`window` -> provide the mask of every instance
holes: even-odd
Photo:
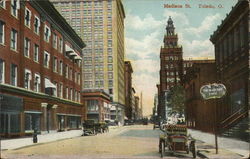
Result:
[[[2,0],[0,3],[0,7],[5,8],[6,6],[6,0]]]
[[[34,32],[37,34],[39,34],[40,23],[40,19],[36,16],[35,15],[34,24]]]
[[[59,52],[62,53],[63,51],[63,42],[62,38],[60,38],[59,45]]]
[[[108,83],[109,83],[109,87],[113,87],[113,80],[109,80]]]
[[[44,40],[47,42],[49,42],[49,40],[51,33],[50,28],[46,25],[45,24],[44,31]]]
[[[53,48],[57,49],[57,36],[54,32],[53,39]]]
[[[60,82],[58,91],[59,93],[59,97],[62,98],[63,96],[63,84],[61,83]]]
[[[56,72],[58,71],[57,67],[57,63],[58,63],[57,57],[54,57],[53,62],[53,71]]]
[[[30,89],[31,77],[31,71],[27,69],[25,69],[24,82],[24,88],[29,89]]]
[[[59,74],[62,75],[63,75],[63,63],[60,59],[59,70]]]
[[[113,57],[112,56],[108,56],[108,62],[111,63],[113,62]]]
[[[81,73],[78,73],[77,78],[77,83],[80,85],[81,78],[79,77],[81,77],[80,74]]]
[[[5,44],[5,23],[1,21],[0,22],[0,44]]]
[[[50,54],[46,51],[44,51],[44,66],[47,68],[49,68]]]
[[[66,95],[65,98],[68,99],[69,95],[69,91],[68,87],[66,87],[65,94]]]
[[[25,57],[29,57],[30,53],[30,40],[27,38],[25,38],[24,43],[24,53]]]
[[[57,82],[54,82],[54,84],[56,88],[57,89],[53,89],[53,95],[57,97],[58,96],[57,91],[58,86]]]
[[[11,80],[11,85],[16,86],[17,86],[17,65],[13,64],[11,64],[11,72],[9,73],[11,73],[10,77],[11,75],[11,79],[10,82]]]
[[[73,100],[73,89],[71,87],[70,92],[70,100]]]
[[[31,11],[27,8],[25,8],[25,25],[28,27],[30,27],[31,15]]]
[[[1,58],[0,61],[0,83],[5,83],[5,63]]]
[[[69,79],[72,80],[73,74],[72,68],[70,68],[69,71]]]
[[[112,71],[113,69],[113,65],[112,64],[108,64],[108,71]]]
[[[35,74],[34,81],[34,91],[36,92],[40,92],[40,89],[41,79],[39,74]]]
[[[14,29],[12,29],[11,32],[11,46],[10,44],[11,49],[15,50],[16,52],[17,48],[17,31]]]
[[[17,12],[18,14],[17,10],[20,8],[20,4],[19,0],[11,0],[11,14],[16,17],[18,16]]]
[[[99,107],[98,104],[98,100],[89,100],[88,99],[87,104],[88,111],[98,111]]]
[[[34,46],[34,60],[35,62],[39,62],[39,47],[36,43]]]
[[[108,79],[113,79],[113,74],[114,73],[110,72],[108,74]]]
[[[69,76],[68,69],[68,65],[65,65],[65,77],[68,78]]]

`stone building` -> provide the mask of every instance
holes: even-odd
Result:
[[[1,121],[0,134],[5,136],[22,135],[30,133],[35,129],[41,132],[59,131],[79,128],[82,118],[84,118],[84,112],[83,105],[80,100],[81,82],[82,50],[86,45],[65,20],[48,0],[40,1],[31,0],[27,1],[12,0],[10,1],[3,0],[0,4],[0,101],[0,109]]]

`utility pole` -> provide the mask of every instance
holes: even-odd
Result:
[[[141,105],[140,103],[141,107],[141,117],[143,117],[143,114],[142,116],[143,112],[142,109],[143,111],[142,101],[143,97],[142,96],[142,91],[141,93],[141,103],[140,101]]]

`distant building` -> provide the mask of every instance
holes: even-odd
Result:
[[[86,108],[87,119],[91,119],[96,121],[94,122],[99,122],[110,121],[111,117],[110,112],[111,107],[110,102],[110,95],[102,90],[95,89],[97,90],[89,89],[91,90],[84,90],[82,93],[82,100]]]
[[[216,30],[210,38],[211,41],[214,45],[215,49],[216,69],[218,76],[219,82],[224,84],[227,89],[227,93],[225,98],[219,99],[216,106],[221,108],[217,110],[218,118],[217,120],[219,123],[218,127],[222,130],[227,129],[234,125],[249,115],[250,94],[249,67],[250,69],[249,58],[249,52],[250,54],[249,45],[250,26],[249,11],[249,0],[239,0],[235,6],[233,7],[231,11],[217,28]]]
[[[48,0],[38,1],[33,0],[27,1],[12,0],[8,1],[5,0],[0,2],[0,96],[1,120],[0,135],[10,136],[15,135],[23,135],[32,133],[35,129],[39,132],[44,133],[48,133],[52,131],[60,131],[80,128],[82,119],[86,117],[83,106],[80,99],[81,82],[82,49],[86,46],[82,40]]]
[[[55,0],[51,0],[57,9],[71,26],[73,27],[78,34],[86,43],[86,47],[83,51],[84,56],[83,61],[83,83],[82,88],[83,90],[96,89],[102,89],[110,94],[111,98],[112,109],[116,109],[116,115],[115,119],[122,123],[125,115],[125,102],[124,65],[124,24],[125,14],[122,2],[121,0]]]
[[[175,28],[172,20],[171,17],[168,20],[166,28],[166,33],[163,40],[164,44],[160,51],[160,82],[158,96],[159,94],[159,100],[158,111],[157,113],[159,117],[160,115],[162,119],[166,117],[165,112],[166,114],[166,104],[165,106],[166,98],[166,92],[170,90],[170,88],[174,86],[180,82],[182,75],[183,70],[182,57],[183,57],[182,46],[178,46],[178,36],[175,32]]]
[[[139,96],[135,96],[135,120],[136,120],[140,119],[140,107],[139,104],[140,106],[140,101]]]
[[[132,111],[133,113],[132,106],[133,108],[132,101],[133,95],[132,91],[134,91],[132,87],[132,77],[133,69],[130,61],[125,61],[125,114],[128,119],[132,119]]]

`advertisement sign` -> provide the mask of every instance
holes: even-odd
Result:
[[[226,87],[222,84],[212,83],[214,84],[205,85],[200,88],[200,92],[203,98],[206,100],[210,99],[214,99],[223,97],[226,93]]]

